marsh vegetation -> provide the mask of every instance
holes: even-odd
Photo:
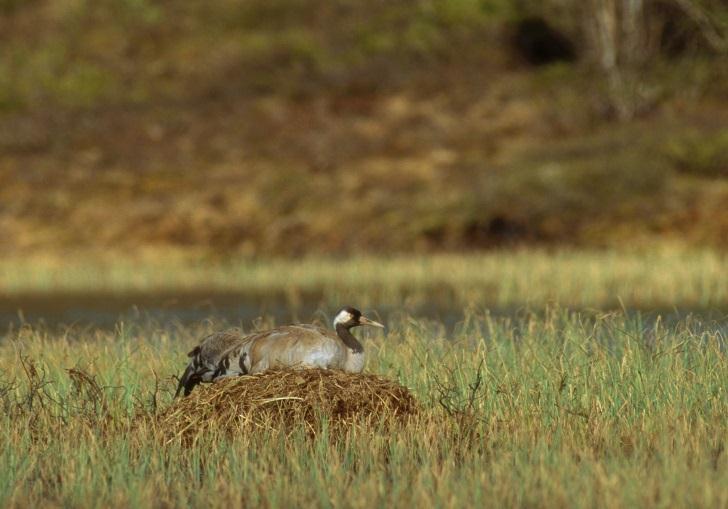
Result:
[[[728,330],[728,89],[728,11],[722,0],[524,0],[273,0],[164,2],[153,0],[0,0],[0,507],[647,507],[728,507],[728,411],[726,341]],[[207,333],[232,325],[250,331],[296,321],[325,321],[342,305],[355,305],[387,325],[385,333],[362,331],[370,379],[328,375],[339,396],[368,383],[414,397],[405,418],[392,420],[386,406],[360,406],[368,417],[332,413],[333,405],[302,409],[285,385],[320,375],[276,377],[262,401],[227,404],[253,385],[206,386],[182,403],[172,397],[188,351]],[[291,418],[274,420],[276,408]]]
[[[192,443],[171,440],[155,419],[170,403],[185,350],[212,326],[161,328],[152,323],[119,323],[115,331],[67,330],[61,333],[28,326],[5,337],[0,350],[2,377],[0,384],[0,502],[5,508],[37,505],[170,507],[183,505],[272,507],[305,505],[351,507],[423,505],[445,507],[480,506],[601,507],[724,507],[728,500],[728,460],[724,451],[728,427],[726,337],[717,324],[688,318],[670,326],[617,312],[575,312],[553,307],[541,315],[524,312],[513,318],[495,319],[484,312],[468,311],[455,331],[447,335],[438,321],[404,317],[390,319],[387,333],[366,338],[370,370],[409,387],[424,409],[420,414],[394,429],[373,419],[337,434],[329,431],[323,414],[318,433],[310,435],[307,427],[267,427],[230,434],[207,427]]]
[[[306,505],[354,507],[422,505],[426,506],[723,507],[728,503],[728,460],[725,451],[728,422],[725,298],[726,264],[716,253],[681,255],[671,252],[642,255],[516,253],[409,260],[361,260],[337,263],[309,260],[176,272],[190,284],[305,288],[319,280],[321,310],[299,318],[329,322],[340,298],[357,296],[364,310],[377,310],[374,302],[401,299],[402,305],[376,316],[388,325],[385,333],[361,331],[368,356],[367,371],[407,386],[419,404],[418,413],[392,427],[385,413],[340,427],[323,411],[314,424],[258,421],[256,428],[216,425],[213,414],[203,426],[180,433],[163,424],[188,350],[205,334],[230,324],[219,318],[195,323],[156,322],[142,314],[111,327],[25,325],[7,328],[0,343],[0,504],[7,508],[33,505],[166,507],[184,505],[273,507]],[[152,265],[141,279],[116,276],[134,272],[126,265],[117,272],[94,269],[22,279],[26,284],[88,291],[93,284],[119,290],[130,281],[147,289],[168,284]],[[459,318],[448,325],[434,315],[408,311],[407,303],[435,294],[448,284]],[[635,311],[629,304],[654,309],[669,302],[677,308],[701,304],[715,315],[666,316],[656,311]],[[507,314],[490,312],[488,302],[527,302]],[[273,317],[263,315],[257,321],[233,322],[249,330],[273,326]],[[296,405],[294,398],[270,404]],[[581,305],[571,309],[555,301]],[[337,268],[336,280],[325,277]],[[282,266],[289,270],[284,284]]]

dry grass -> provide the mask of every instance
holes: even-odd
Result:
[[[671,309],[692,310],[728,307],[728,257],[723,252],[707,249],[685,249],[669,244],[659,244],[643,250],[565,250],[551,251],[536,249],[473,254],[386,257],[366,256],[345,259],[310,257],[297,260],[254,260],[243,258],[220,260],[165,251],[125,258],[101,253],[96,255],[70,254],[62,258],[50,256],[7,257],[0,259],[0,299],[5,298],[10,309],[23,308],[21,296],[39,295],[96,296],[127,294],[148,303],[157,295],[160,301],[173,301],[185,293],[203,301],[212,294],[227,295],[234,300],[240,295],[267,301],[273,296],[295,310],[305,301],[312,303],[331,303],[334,307],[346,303],[379,309],[386,305],[411,310],[420,305],[433,306],[519,307],[523,305],[541,307],[555,303],[565,306],[606,308]]]
[[[290,432],[302,427],[312,435],[320,434],[323,421],[330,429],[341,431],[354,425],[389,424],[400,423],[417,413],[418,404],[409,390],[396,382],[371,374],[351,374],[339,371],[321,370],[275,370],[259,374],[226,379],[196,388],[189,397],[178,399],[158,416],[157,425],[162,432],[171,439],[182,438],[187,442],[194,442],[197,437],[214,432],[241,433],[255,432],[264,429],[282,429]]]
[[[246,255],[431,250],[490,247],[514,243],[620,245],[670,236],[694,245],[726,245],[728,186],[725,178],[726,72],[721,58],[687,56],[649,66],[637,91],[649,90],[659,104],[636,121],[620,125],[604,120],[599,78],[576,62],[535,68],[523,64],[512,48],[504,26],[516,15],[542,14],[537,2],[463,0],[438,2],[415,0],[401,4],[348,1],[346,7],[316,0],[316,22],[302,11],[300,0],[250,0],[244,4],[191,0],[182,8],[144,0],[94,3],[0,0],[14,5],[11,15],[0,16],[4,45],[0,67],[0,253],[58,252],[77,247],[134,252],[148,245]],[[552,17],[554,26],[574,25],[578,10],[568,9]]]

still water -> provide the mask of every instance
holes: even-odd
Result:
[[[233,325],[243,325],[248,329],[253,320],[262,317],[270,317],[278,324],[309,321],[315,317],[324,319],[332,316],[339,305],[358,305],[352,301],[334,305],[327,303],[319,296],[309,296],[294,305],[280,295],[263,296],[228,293],[169,293],[171,294],[106,295],[57,295],[0,296],[0,335],[24,324],[42,326],[52,329],[63,329],[70,326],[112,329],[120,321],[150,321],[160,326],[194,324],[211,318]],[[387,320],[403,314],[438,321],[450,330],[463,320],[464,312],[462,306],[441,301],[436,304],[364,307],[363,311],[377,319]],[[695,310],[673,309],[630,310],[628,314],[639,313],[647,326],[659,316],[664,324],[674,323],[690,315],[714,330],[719,330],[728,336],[728,310]],[[492,316],[517,316],[524,314],[525,308],[490,308],[482,305],[478,311],[488,310]]]

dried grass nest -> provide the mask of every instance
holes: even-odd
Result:
[[[353,374],[340,371],[315,369],[297,370],[269,370],[260,374],[223,379],[218,382],[199,386],[187,397],[176,400],[157,417],[157,423],[166,436],[189,439],[200,433],[215,430],[230,432],[244,428],[272,429],[293,431],[304,426],[309,432],[317,433],[325,416],[330,429],[340,429],[354,425],[389,425],[403,423],[410,416],[417,415],[419,406],[409,390],[396,382],[373,374]]]

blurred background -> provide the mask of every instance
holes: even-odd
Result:
[[[667,244],[724,253],[728,243],[728,9],[723,0],[244,0],[0,0],[0,253],[4,259],[2,293],[6,295],[52,289],[67,264],[92,259],[169,261],[171,253],[210,264],[225,260],[476,252],[509,249],[630,249]]]

